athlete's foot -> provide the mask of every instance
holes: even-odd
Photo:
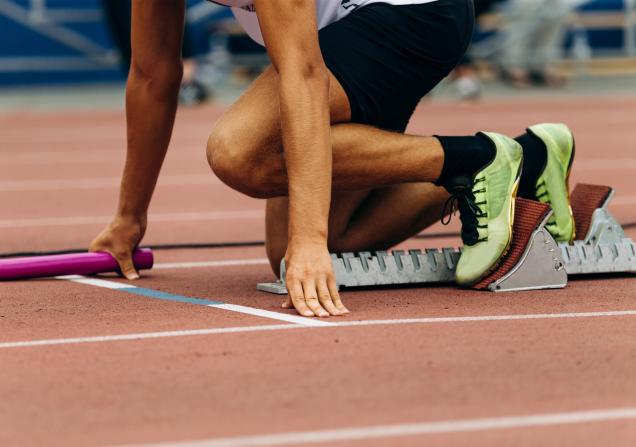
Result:
[[[492,133],[482,133],[481,136],[488,139],[495,149],[495,156],[486,165],[481,167],[472,177],[458,176],[446,180],[443,184],[452,195],[449,202],[451,210],[458,207],[462,224],[462,239],[464,243],[463,251],[456,269],[456,282],[463,287],[473,285],[493,271],[507,251],[511,243],[515,200],[523,162],[522,148],[517,142],[503,135]]]
[[[546,151],[545,163],[534,183],[534,191],[529,195],[524,192],[520,192],[520,196],[525,196],[550,205],[553,211],[553,215],[547,223],[546,228],[558,242],[564,242],[571,243],[575,236],[575,223],[570,203],[569,188],[569,177],[575,151],[574,137],[570,129],[564,124],[546,124],[534,125],[528,129],[528,133],[537,138],[545,145]]]

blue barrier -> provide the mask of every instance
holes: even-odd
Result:
[[[118,81],[122,78],[109,34],[104,24],[100,0],[0,0],[0,86],[15,85],[98,82]],[[212,5],[204,0],[189,0],[188,5],[191,30],[194,42],[203,42],[198,49],[204,52],[210,22],[227,18],[230,14],[227,8]],[[589,43],[593,49],[620,49],[623,44],[623,29],[602,29],[588,31]],[[624,0],[593,0],[581,8],[585,11],[621,11],[624,7]]]
[[[118,63],[118,57],[104,20],[100,0],[0,0],[0,86],[40,84],[110,82],[122,80],[122,75]],[[232,16],[228,9],[210,4],[203,0],[188,0],[189,31],[198,50],[203,52],[207,38],[207,28],[209,23]]]

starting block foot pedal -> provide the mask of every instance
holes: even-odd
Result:
[[[461,250],[450,248],[441,249],[411,250],[407,252],[402,250],[352,253],[332,254],[333,266],[336,282],[339,288],[348,288],[395,285],[453,283],[455,276],[455,268],[461,254]],[[273,283],[257,283],[257,290],[277,294],[286,294],[287,290],[283,279]],[[285,263],[281,261],[281,278],[285,278]]]
[[[562,288],[567,285],[567,275],[558,245],[545,228],[546,224],[552,213],[550,206],[529,200],[518,198],[516,202],[513,238],[510,248],[498,267],[489,275],[472,288],[480,290],[507,291],[535,290],[539,289]]]
[[[576,225],[576,235],[577,241],[582,241],[582,243],[595,246],[622,242],[626,237],[622,227],[611,214],[608,209],[609,204],[614,196],[614,190],[608,186],[584,184],[577,184],[574,189],[571,195],[571,203]]]

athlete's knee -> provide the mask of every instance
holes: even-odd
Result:
[[[266,180],[267,176],[258,160],[254,151],[240,141],[240,138],[236,138],[236,134],[221,127],[214,130],[208,140],[206,152],[209,165],[215,174],[227,185],[247,195],[259,198],[268,197],[269,193]]]
[[[233,183],[237,178],[245,169],[245,157],[237,147],[236,144],[232,145],[231,135],[221,127],[215,129],[209,137],[206,150],[208,162],[214,173],[223,181]]]

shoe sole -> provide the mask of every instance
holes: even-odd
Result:
[[[576,238],[576,228],[575,221],[572,208],[571,208],[570,185],[570,176],[576,151],[576,144],[574,136],[572,136],[572,150],[567,169],[566,173],[565,182],[565,187],[567,198],[569,213],[573,223],[573,230],[571,238],[568,242],[571,245]]]
[[[576,148],[576,142],[573,136],[572,151],[570,159],[568,165],[565,183],[568,202],[569,213],[572,220],[573,225],[573,229],[571,239],[568,241],[571,245],[576,238],[576,223],[571,205],[570,186],[570,178],[571,170],[575,156]]]

